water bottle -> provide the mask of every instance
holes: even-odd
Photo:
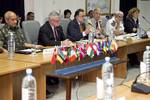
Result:
[[[145,32],[143,28],[141,27],[140,26],[137,30],[137,36],[140,38],[142,38],[142,36]]]
[[[110,62],[110,57],[105,57],[105,62],[102,66],[102,78],[104,86],[104,100],[113,100],[114,95],[113,97],[113,91],[114,77],[113,70],[113,66]]]
[[[23,79],[22,84],[22,100],[37,100],[37,96],[36,85],[36,81],[34,77],[32,75],[32,69],[27,69],[26,71],[26,75]]]
[[[14,36],[12,32],[9,32],[8,44],[7,42],[8,46],[8,58],[11,59],[13,58],[15,50],[15,43]]]
[[[89,43],[93,43],[94,41],[94,34],[93,33],[89,33],[88,37]]]
[[[144,52],[143,57],[143,61],[146,65],[146,72],[150,71],[150,46],[146,46],[146,50]],[[146,80],[149,81],[150,81],[150,76],[147,72],[146,76]]]

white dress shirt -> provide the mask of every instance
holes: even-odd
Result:
[[[114,31],[116,30],[117,24],[115,20],[115,17],[113,17],[109,20],[108,21],[106,24],[106,33],[107,35],[113,37],[111,36],[115,36]],[[120,23],[119,30],[121,33],[124,33],[124,28],[122,20]]]

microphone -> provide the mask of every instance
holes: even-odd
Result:
[[[142,16],[143,19],[149,24],[150,24],[150,22],[146,17]]]
[[[88,25],[90,25],[95,33],[96,29],[92,24],[93,23],[88,22]]]
[[[89,25],[93,27],[94,27],[89,21],[88,23]]]
[[[150,86],[148,86],[144,84],[137,82],[138,78],[142,75],[148,73],[150,73],[150,71],[149,71],[147,72],[146,72],[138,74],[136,78],[131,87],[131,91],[134,92],[142,93],[146,94],[150,93]]]

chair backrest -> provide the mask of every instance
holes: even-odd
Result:
[[[40,27],[40,23],[37,21],[24,21],[22,22],[22,26],[27,42],[28,43],[37,44],[38,40],[38,35]]]
[[[60,25],[62,26],[64,34],[65,34],[66,37],[67,34],[67,29],[68,25],[71,20],[69,19],[61,19],[61,21]]]
[[[0,30],[4,25],[6,24],[0,24]]]

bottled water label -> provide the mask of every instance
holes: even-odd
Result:
[[[14,52],[15,50],[15,43],[12,41],[8,41],[8,51],[10,52]]]
[[[9,59],[12,59],[14,55],[15,49],[15,42],[14,37],[12,32],[8,32],[10,33],[9,38],[7,43],[8,47],[8,51],[9,57],[8,55]]]
[[[22,96],[22,100],[36,100],[36,96],[35,92],[36,92],[35,88],[23,88],[22,91],[23,95]]]
[[[34,76],[32,76],[32,69],[27,69],[26,72],[27,75],[23,78],[22,87],[22,100],[37,100],[36,84],[36,81]]]
[[[23,88],[22,91],[23,95],[22,96],[22,100],[29,100],[29,96],[28,89]]]
[[[103,64],[102,69],[102,77],[104,84],[104,100],[112,100],[113,96],[113,87],[114,81],[113,70],[113,66],[110,62],[109,63],[110,59],[111,58],[107,57],[105,59],[106,62]]]

